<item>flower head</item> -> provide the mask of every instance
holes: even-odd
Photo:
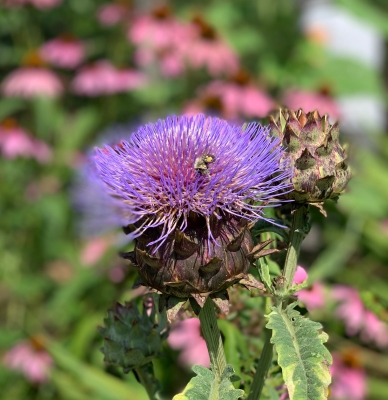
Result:
[[[6,367],[22,372],[28,380],[34,383],[42,383],[48,380],[50,370],[53,365],[53,361],[51,357],[41,345],[39,341],[34,339],[21,342],[10,349],[5,355],[3,362]]]
[[[365,307],[357,289],[343,285],[336,285],[333,290],[332,294],[334,299],[340,303],[336,309],[336,316],[340,319],[344,321],[346,328],[346,332],[350,337],[360,333],[361,340],[368,343],[373,342],[380,348],[386,348],[388,345],[388,325],[379,319],[374,313],[367,309]]]
[[[116,2],[117,3],[107,3],[103,4],[98,8],[97,13],[97,18],[101,25],[108,27],[115,25],[126,18],[129,10],[129,5],[124,4]]]
[[[330,398],[341,400],[362,400],[366,398],[367,392],[367,388],[366,373],[359,360],[360,354],[354,349],[347,349],[341,353],[337,353],[333,354],[333,363],[330,369],[331,374],[333,378],[333,382],[330,388]]]
[[[235,52],[218,34],[215,28],[210,25],[199,16],[198,16],[193,19],[193,26],[196,30],[196,34],[192,39],[190,46],[186,46],[186,53],[188,64],[194,69],[205,67],[211,76],[217,76],[223,73],[234,73],[238,71],[239,65],[239,61]]]
[[[274,194],[287,187],[282,181],[291,174],[279,161],[283,154],[278,140],[270,139],[267,129],[255,124],[250,124],[244,128],[230,125],[225,121],[200,115],[192,118],[182,117],[171,117],[166,120],[144,126],[134,133],[130,141],[123,141],[117,146],[98,149],[95,158],[102,180],[106,183],[109,193],[121,203],[125,225],[138,223],[132,236],[139,236],[149,228],[162,227],[162,233],[155,243],[162,244],[177,227],[184,232],[187,226],[190,212],[205,218],[208,228],[210,217],[221,218],[221,212],[252,221],[262,217],[262,202],[273,202]],[[205,172],[198,170],[199,159],[205,155],[212,155],[212,161],[205,165]],[[209,228],[209,237],[214,239]]]
[[[42,10],[51,8],[55,7],[60,4],[63,0],[5,0],[4,2],[5,6],[11,7],[15,7],[22,6],[28,4],[30,4],[35,7]]]
[[[71,84],[72,91],[78,95],[82,95],[92,97],[103,95],[107,95],[132,90],[140,87],[144,85],[146,81],[144,75],[140,72],[129,69],[118,69],[109,62],[105,60],[101,60],[96,63],[84,66],[77,73]]]
[[[126,231],[136,240],[135,251],[124,255],[137,267],[143,284],[169,296],[184,298],[192,296],[201,307],[209,294],[218,295],[218,304],[227,312],[227,305],[218,294],[237,281],[251,287],[263,288],[262,284],[246,274],[254,256],[259,258],[247,223],[263,217],[262,210],[267,204],[276,202],[276,195],[289,187],[283,181],[290,176],[291,171],[287,167],[287,161],[281,162],[283,151],[278,140],[270,137],[267,129],[259,125],[233,126],[222,120],[199,115],[195,117],[173,117],[144,126],[132,135],[130,141],[123,141],[118,145],[96,150],[95,161],[100,177],[112,199],[121,210]]]
[[[51,150],[46,143],[33,138],[30,134],[18,126],[17,122],[11,118],[8,118],[0,123],[0,153],[6,158],[15,158],[19,156],[24,157],[33,157],[38,161],[43,163],[48,161],[51,157]]]
[[[186,114],[192,114],[194,112],[208,108],[213,109],[219,108],[222,116],[226,118],[235,120],[241,117],[246,117],[250,118],[255,117],[265,117],[274,107],[274,102],[269,96],[251,83],[247,82],[237,82],[232,78],[230,81],[216,80],[199,89],[198,98],[188,103],[185,108]]]
[[[52,71],[46,68],[40,67],[22,67],[12,71],[9,75],[6,76],[1,85],[1,90],[4,95],[8,97],[12,97],[16,96],[20,97],[29,98],[40,96],[55,97],[59,95],[63,92],[63,86],[58,76]]]
[[[57,38],[52,39],[47,42],[41,47],[40,52],[41,57],[47,62],[53,65],[61,68],[65,68],[72,69],[78,66],[83,60],[85,56],[85,51],[84,44],[80,41],[70,35],[64,35]]]

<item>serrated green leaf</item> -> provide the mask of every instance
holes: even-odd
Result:
[[[243,396],[244,391],[239,389],[234,389],[234,388],[231,382],[231,378],[234,374],[233,366],[227,365],[222,374],[221,381],[219,382],[214,373],[214,372],[202,366],[196,365],[192,369],[197,375],[196,377],[192,378],[182,393],[176,395],[172,400],[237,400]]]
[[[275,346],[278,356],[278,362],[282,369],[283,377],[289,393],[290,400],[315,400],[326,399],[328,395],[328,387],[331,382],[329,370],[329,366],[332,362],[332,358],[329,352],[323,344],[327,341],[328,335],[321,331],[322,327],[320,323],[314,322],[302,316],[294,308],[298,303],[296,302],[289,305],[285,310],[281,310],[276,307],[272,307],[272,311],[268,316],[269,321],[265,327],[272,329],[272,336],[271,341]]]

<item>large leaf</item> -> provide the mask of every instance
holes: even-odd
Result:
[[[289,393],[290,400],[315,400],[326,399],[328,395],[328,387],[331,382],[329,370],[329,365],[333,362],[330,354],[323,344],[327,341],[328,337],[326,333],[320,331],[322,327],[321,323],[314,322],[302,316],[294,308],[298,303],[296,302],[289,305],[285,310],[281,310],[276,307],[272,307],[272,312],[268,315],[269,321],[266,326],[273,331],[271,341],[275,346],[278,356],[278,362],[282,369],[283,377]]]
[[[225,369],[219,382],[213,371],[198,365],[194,365],[193,370],[197,375],[196,377],[192,378],[182,393],[174,396],[173,400],[236,400],[242,397],[245,391],[238,389],[234,389],[230,378],[235,374],[232,366],[228,365]]]

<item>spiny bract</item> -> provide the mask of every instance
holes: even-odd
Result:
[[[292,180],[293,190],[284,195],[286,199],[294,200],[299,203],[307,203],[321,202],[326,199],[337,198],[344,190],[350,178],[350,171],[345,162],[346,156],[338,140],[339,134],[339,128],[338,123],[330,124],[327,115],[322,116],[316,111],[305,114],[301,109],[295,112],[288,109],[281,109],[274,117],[270,116],[271,135],[280,139],[286,151],[283,155],[290,160],[294,169]]]

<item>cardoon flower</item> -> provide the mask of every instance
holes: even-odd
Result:
[[[201,306],[208,295],[217,293],[237,282],[252,284],[251,276],[246,275],[250,264],[257,252],[249,228],[249,223],[263,217],[263,207],[276,202],[276,195],[289,187],[283,180],[290,178],[291,172],[287,167],[286,161],[281,162],[283,152],[278,139],[269,137],[269,130],[257,124],[250,124],[246,126],[233,126],[223,120],[199,116],[193,117],[173,117],[142,127],[132,135],[130,141],[123,141],[116,146],[98,149],[95,156],[96,165],[108,192],[122,210],[123,224],[132,237],[137,238],[134,253],[126,253],[138,270],[143,283],[167,295],[182,298],[193,297]]]

